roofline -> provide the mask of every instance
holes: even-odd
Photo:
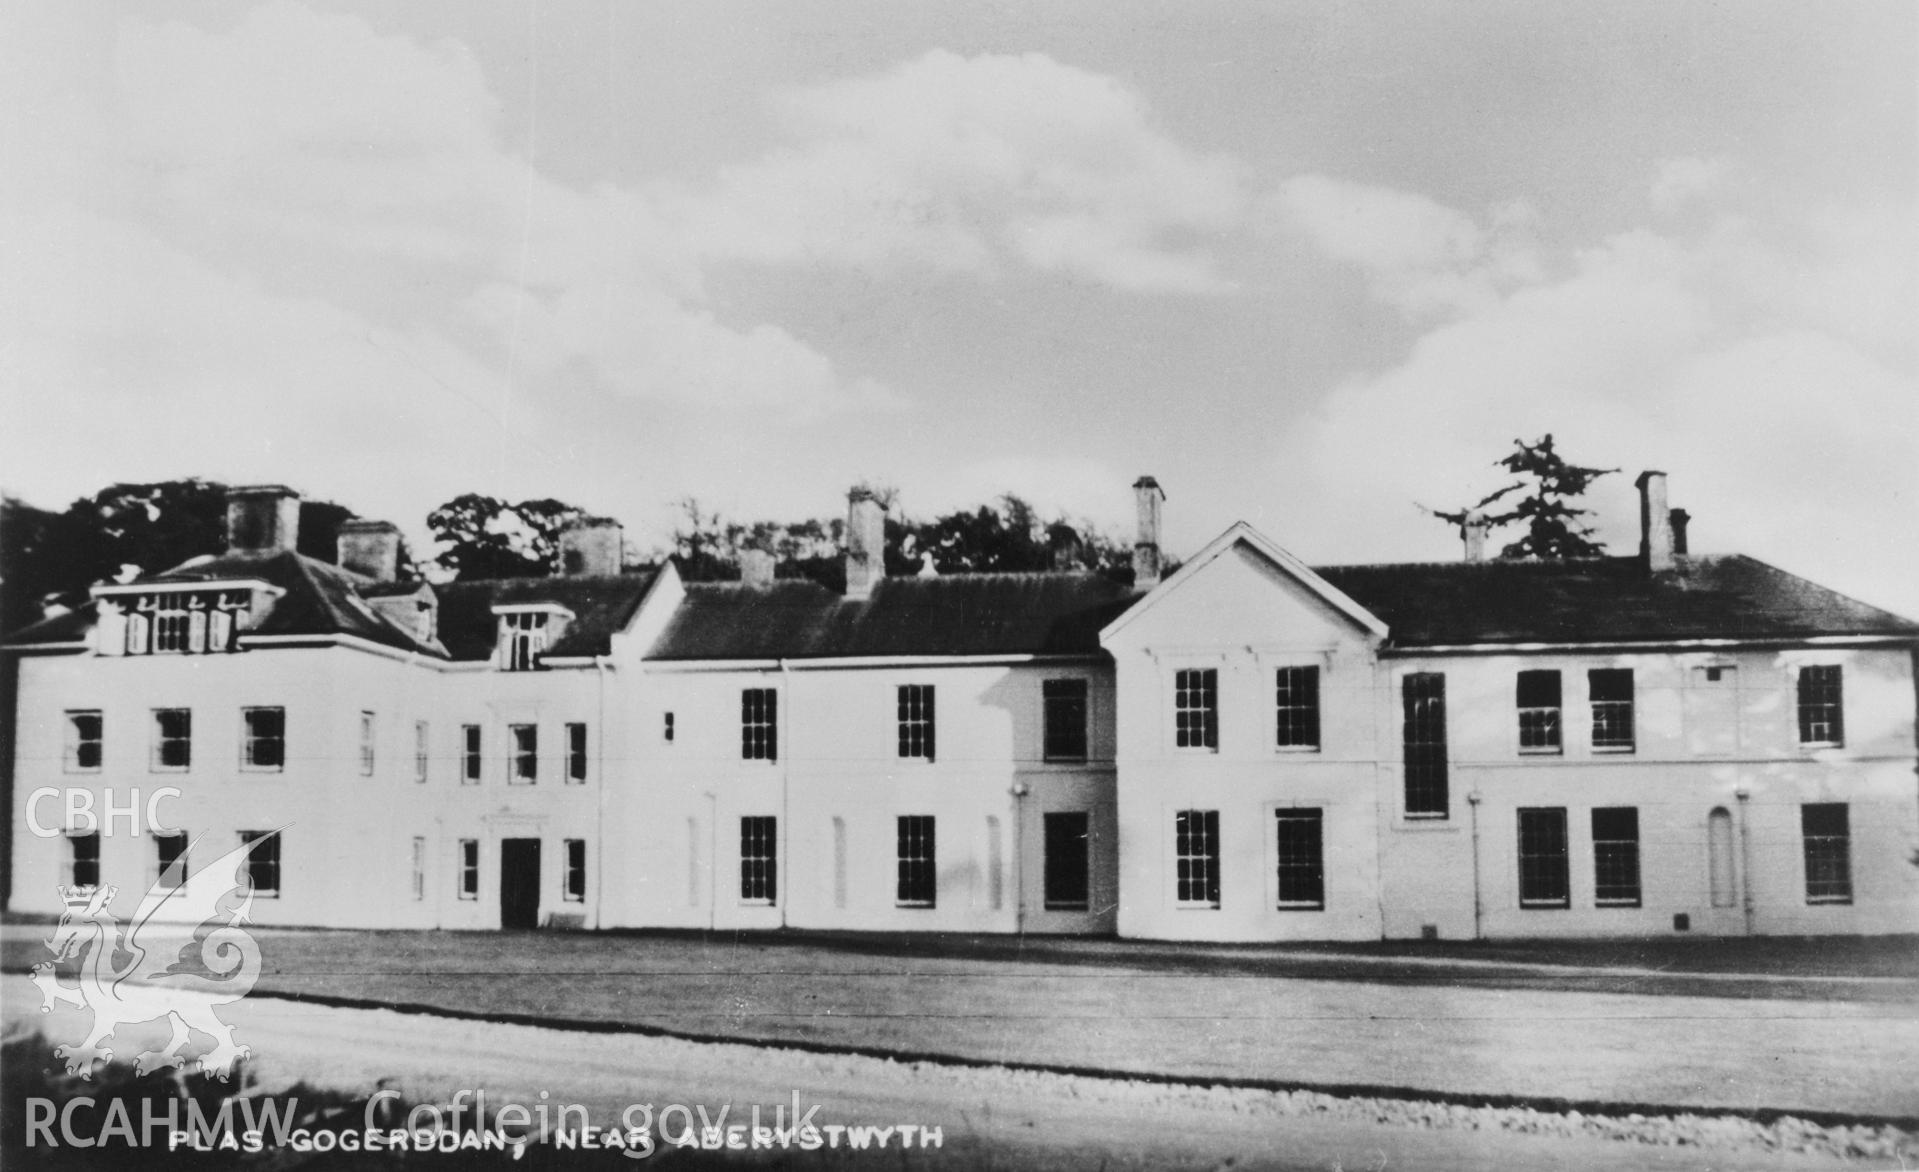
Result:
[[[152,593],[177,593],[227,589],[263,590],[278,597],[286,594],[286,589],[259,578],[224,578],[200,580],[165,580],[151,579],[121,584],[98,584],[89,588],[89,595],[94,598]]]
[[[871,669],[894,667],[938,667],[1015,666],[1031,664],[1097,664],[1111,660],[1104,652],[1076,653],[1008,653],[1004,654],[806,657],[780,657],[741,659],[647,659],[642,662],[645,669],[678,672],[774,670]]]
[[[1382,658],[1407,658],[1425,655],[1442,655],[1637,652],[1672,650],[1753,649],[1804,647],[1919,647],[1919,633],[1904,635],[1834,635],[1793,637],[1654,639],[1642,641],[1532,642],[1414,645],[1381,647],[1379,654]]]
[[[268,635],[256,635],[242,632],[236,641],[243,648],[338,646],[367,652],[395,659],[417,661],[425,665],[437,667],[450,662],[447,658],[417,649],[402,649],[348,633]]]
[[[1244,541],[1258,553],[1360,627],[1382,640],[1389,638],[1389,628],[1384,622],[1321,576],[1309,566],[1242,520],[1236,522],[1175,572],[1099,632],[1102,645],[1112,636],[1239,542]]]

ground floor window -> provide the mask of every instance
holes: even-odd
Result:
[[[584,902],[586,891],[586,843],[584,839],[564,839],[565,873],[563,891],[563,899],[570,902]]]
[[[462,900],[477,900],[479,891],[479,841],[472,839],[460,839],[458,845],[458,898]]]
[[[740,819],[740,899],[742,903],[771,905],[777,902],[777,818],[770,816],[748,816]]]
[[[1279,910],[1322,910],[1325,906],[1322,827],[1324,814],[1321,809],[1285,808],[1276,810],[1277,852],[1277,906]]]
[[[1564,908],[1569,906],[1569,878],[1566,815],[1564,808],[1535,808],[1518,810],[1519,903],[1522,908]]]
[[[246,858],[245,871],[255,897],[276,898],[281,894],[281,836],[275,831],[243,830],[238,833],[242,844],[252,847]]]
[[[936,899],[935,819],[931,815],[899,816],[897,822],[897,882],[896,903],[902,907],[934,907]]]
[[[412,839],[411,850],[411,889],[412,899],[417,902],[424,900],[426,880],[426,838],[415,835]]]
[[[1850,864],[1849,809],[1843,802],[1802,805],[1802,825],[1806,882],[1806,899],[1809,904],[1845,904],[1852,902],[1852,883]]]
[[[155,833],[157,873],[157,886],[163,889],[174,889],[184,882],[188,875],[186,858],[187,836],[184,832]]]
[[[1044,846],[1044,906],[1047,910],[1086,911],[1089,905],[1089,814],[1082,811],[1072,812],[1050,812],[1043,815]]]
[[[1220,907],[1219,811],[1188,810],[1177,812],[1175,821],[1176,899],[1183,906],[1215,908]]]
[[[71,884],[76,887],[97,887],[100,883],[100,836],[97,832],[69,834]]]
[[[1591,815],[1595,878],[1595,905],[1601,907],[1641,907],[1638,810],[1633,807],[1593,808]]]

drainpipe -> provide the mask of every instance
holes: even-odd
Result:
[[[780,895],[778,902],[781,929],[788,927],[788,908],[792,893],[784,872],[790,855],[786,848],[790,837],[790,764],[793,747],[790,735],[792,723],[793,686],[790,662],[782,657],[778,662],[782,680],[779,728],[781,740],[780,767],[781,789],[781,809],[778,833],[779,863],[775,877]]]
[[[1012,814],[1014,822],[1014,848],[1012,872],[1014,892],[1016,935],[1023,936],[1024,909],[1023,856],[1024,800],[1031,790],[1025,782],[1015,782],[1009,791],[1014,799]]]
[[[1751,884],[1750,855],[1749,810],[1750,789],[1741,785],[1735,792],[1740,815],[1740,875],[1739,879],[1746,936],[1754,933],[1755,908]]]
[[[605,833],[608,783],[606,768],[605,740],[607,735],[606,710],[607,672],[610,667],[606,656],[594,655],[598,687],[598,714],[594,734],[598,739],[595,755],[594,784],[597,788],[596,801],[597,813],[595,831],[593,879],[594,930],[604,929],[604,885]]]
[[[717,929],[717,791],[707,791],[705,795],[709,801],[709,838],[708,881],[706,893],[709,906],[709,933]]]
[[[1472,857],[1473,903],[1473,940],[1483,939],[1481,929],[1483,913],[1481,882],[1479,812],[1482,795],[1477,788],[1467,794],[1470,812]]]

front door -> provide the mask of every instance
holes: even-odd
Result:
[[[540,894],[540,840],[536,838],[508,838],[502,840],[500,886],[502,928],[538,928]]]

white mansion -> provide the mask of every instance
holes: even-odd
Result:
[[[10,635],[18,676],[11,844],[13,910],[57,913],[62,883],[143,889],[274,830],[249,859],[258,922],[359,927],[699,927],[1103,933],[1194,941],[1919,931],[1914,665],[1919,626],[1742,556],[1691,556],[1661,473],[1644,474],[1639,554],[1565,562],[1481,561],[1475,532],[1461,563],[1309,568],[1251,527],[1237,524],[1161,581],[1158,485],[1141,479],[1134,586],[1084,572],[886,578],[879,502],[852,494],[843,595],[749,555],[741,582],[685,584],[673,568],[621,573],[619,527],[596,520],[565,533],[558,576],[431,585],[395,580],[399,533],[384,522],[349,522],[334,565],[296,554],[297,497],[272,485],[233,491],[227,552],[123,585],[96,586],[90,604]],[[155,828],[124,814],[168,786]]]

